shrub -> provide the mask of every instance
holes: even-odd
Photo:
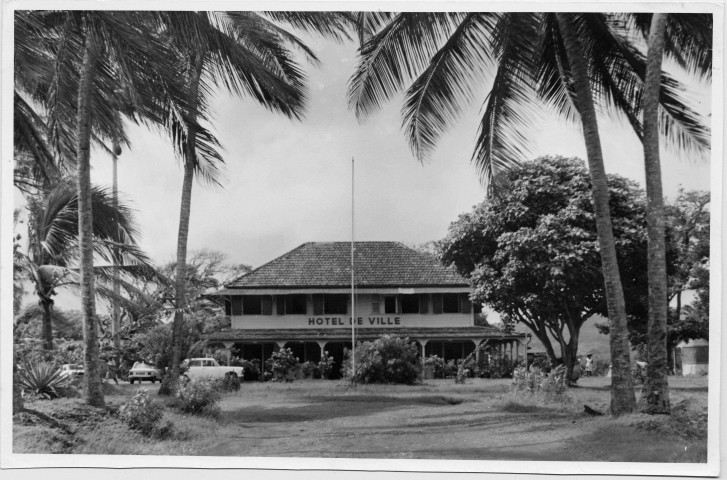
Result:
[[[235,365],[243,367],[243,381],[254,381],[260,379],[260,359],[255,359],[251,360],[241,360]]]
[[[432,372],[432,377],[436,379],[441,379],[445,378],[445,364],[444,359],[436,355],[431,355],[425,358],[425,367],[430,368]]]
[[[163,416],[163,410],[161,406],[155,403],[150,399],[146,389],[139,389],[129,402],[126,403],[119,408],[119,418],[133,430],[139,431],[143,434],[149,436],[156,433],[160,436],[167,436],[171,434],[170,424],[160,428],[159,423]]]
[[[239,376],[234,372],[227,372],[224,377],[222,381],[222,389],[227,392],[238,391],[240,390],[241,382]]]
[[[513,380],[511,386],[512,391],[518,394],[526,394],[540,397],[547,401],[561,399],[567,388],[566,375],[566,368],[561,364],[549,374],[537,367],[533,366],[528,369],[521,367],[517,367],[513,373]]]
[[[272,381],[280,381],[284,379],[288,380],[292,380],[292,374],[297,368],[299,360],[288,347],[272,354],[270,359],[265,363],[272,375]]]
[[[418,350],[415,344],[410,343],[408,338],[400,338],[389,335],[385,335],[373,342],[365,342],[357,344],[355,352],[355,363],[356,370],[352,376],[350,355],[346,358],[344,366],[345,376],[358,383],[398,383],[411,384],[420,379],[421,368],[418,358]]]
[[[334,357],[330,356],[328,351],[324,351],[324,353],[322,357],[318,363],[317,368],[319,374],[321,378],[326,379],[330,378],[333,371],[334,365]]]
[[[482,354],[488,360],[480,366],[478,370],[478,376],[482,378],[510,378],[512,375],[512,367],[513,367],[509,361],[501,355],[495,352],[489,352],[489,354]]]
[[[195,379],[184,383],[180,383],[176,394],[178,401],[177,406],[184,412],[215,417],[219,415],[220,410],[217,404],[220,398],[220,394],[214,387],[213,383],[207,380]]]
[[[310,361],[305,361],[307,362],[302,363],[300,367],[300,371],[303,378],[314,378],[319,375],[318,373],[318,369],[315,363]]]
[[[18,376],[19,384],[24,394],[47,399],[57,398],[61,396],[60,392],[70,387],[72,383],[73,377],[63,376],[60,369],[53,364],[41,361],[32,361],[23,364],[18,372]]]

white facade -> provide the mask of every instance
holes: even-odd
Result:
[[[381,293],[368,293],[356,295],[355,311],[357,328],[422,328],[467,327],[474,326],[474,310],[466,299],[468,293],[463,290],[444,292],[445,295],[457,295],[459,302],[457,312],[446,311],[442,308],[438,308],[436,296],[443,293],[421,293],[421,289],[406,289],[405,293],[398,294],[396,289],[387,289]],[[234,311],[230,311],[231,328],[243,330],[248,329],[330,329],[351,327],[352,321],[350,296],[346,300],[346,313],[335,313],[315,312],[313,294],[305,294],[305,313],[287,314],[279,311],[286,295],[270,295],[268,314],[247,314]],[[403,299],[408,295],[416,296],[414,308],[417,313],[409,313]]]

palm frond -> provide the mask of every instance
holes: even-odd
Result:
[[[402,113],[404,126],[411,148],[420,162],[424,161],[440,136],[458,117],[461,110],[461,105],[470,103],[473,98],[473,89],[483,80],[486,68],[492,65],[492,55],[487,46],[497,22],[497,14],[470,13],[460,23],[444,45],[432,58],[428,66],[408,89]]]
[[[713,15],[708,13],[670,13],[668,19],[665,36],[665,45],[664,50],[665,54],[681,67],[693,74],[697,74],[704,78],[709,79],[712,75],[713,37]],[[652,13],[629,13],[623,15],[627,17],[626,28],[632,28],[638,31],[645,41],[648,37]]]
[[[361,48],[358,63],[348,86],[348,96],[349,106],[353,108],[357,117],[363,119],[380,108],[381,104],[388,100],[424,69],[452,32],[467,14],[461,13],[431,13],[409,12],[398,14],[375,35],[368,39]]]
[[[352,40],[351,33],[354,29],[356,24],[356,19],[354,15],[348,12],[326,11],[267,11],[262,14],[278,22],[286,23],[296,29],[309,33],[316,34],[342,42],[346,40]]]
[[[482,183],[491,189],[493,176],[511,168],[526,157],[534,120],[532,105],[536,99],[535,80],[535,69],[532,63],[537,42],[536,22],[533,22],[533,13],[507,13],[498,22],[495,47],[495,51],[499,52],[498,66],[493,85],[486,102],[476,141],[475,150],[472,160],[476,167]]]

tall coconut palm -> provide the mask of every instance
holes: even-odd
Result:
[[[681,67],[706,77],[711,77],[711,38],[712,24],[710,15],[671,16],[666,13],[655,13],[651,16],[649,28],[644,28],[646,20],[643,14],[635,19],[636,26],[647,36],[647,52],[646,75],[643,99],[644,153],[647,205],[649,308],[647,334],[647,372],[639,402],[639,410],[644,413],[661,414],[670,413],[670,404],[667,374],[669,370],[667,337],[668,291],[666,270],[665,209],[662,184],[659,145],[659,118],[658,99],[661,86],[662,60],[666,50]]]
[[[611,412],[618,414],[634,410],[635,399],[631,385],[625,309],[610,221],[608,190],[598,134],[594,101],[610,112],[618,112],[626,117],[638,135],[643,135],[640,114],[645,62],[643,56],[616,30],[612,28],[606,15],[593,13],[459,13],[404,13],[396,15],[363,45],[357,68],[349,83],[349,101],[360,118],[366,117],[411,81],[403,108],[404,125],[410,145],[419,161],[425,159],[440,136],[458,116],[462,106],[473,101],[489,71],[493,71],[493,85],[486,99],[473,159],[483,181],[492,187],[491,178],[500,170],[508,168],[525,155],[532,120],[529,110],[538,99],[573,122],[579,119],[585,135],[601,249],[611,332],[613,373]],[[679,83],[662,74],[663,87],[659,96],[663,120],[660,128],[684,147],[698,149],[708,145],[700,117],[681,100]]]
[[[113,105],[121,79],[135,106],[144,105],[147,111],[134,110],[134,115],[139,116],[153,112],[164,123],[165,106],[160,103],[170,96],[165,94],[178,78],[169,48],[158,37],[150,21],[156,14],[151,12],[76,11],[18,11],[15,16],[16,34],[16,81],[23,78],[22,86],[47,108],[51,143],[62,158],[73,159],[77,182],[81,294],[84,329],[84,396],[87,403],[97,406],[104,404],[98,368],[98,336],[96,316],[93,259],[93,222],[90,179],[91,138],[109,140],[120,131],[117,112]],[[17,75],[18,59],[26,71],[37,75]]]
[[[345,35],[350,18],[344,14],[307,12],[270,12],[263,14],[252,12],[175,12],[164,14],[162,21],[163,30],[177,48],[180,61],[184,67],[190,113],[190,123],[185,124],[181,152],[184,168],[177,247],[176,266],[175,314],[173,324],[173,356],[168,385],[171,390],[175,389],[179,375],[186,296],[187,272],[186,263],[193,180],[198,173],[213,181],[222,158],[217,150],[218,144],[211,134],[204,135],[195,124],[206,120],[209,97],[215,86],[223,87],[234,94],[251,97],[270,110],[292,118],[301,118],[305,104],[305,76],[293,58],[291,47],[300,49],[310,60],[317,61],[313,52],[296,37],[272,20],[285,21],[296,27],[339,38]]]

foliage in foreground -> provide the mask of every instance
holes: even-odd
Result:
[[[201,379],[194,379],[179,385],[176,395],[178,401],[177,407],[184,412],[212,417],[217,417],[220,413],[220,407],[216,404],[220,399],[220,394],[214,386],[213,382]]]
[[[149,436],[154,436],[158,438],[164,438],[170,436],[173,430],[172,422],[168,422],[163,426],[159,426],[163,416],[163,407],[150,399],[146,389],[139,389],[135,395],[126,403],[119,408],[119,418],[133,430],[137,430],[144,435]]]
[[[34,396],[47,399],[57,398],[61,396],[63,389],[69,388],[72,383],[72,378],[61,374],[61,370],[52,363],[38,361],[36,362],[26,362],[22,365],[17,374],[19,384],[25,395]]]
[[[546,373],[537,367],[531,367],[527,369],[523,367],[519,367],[514,370],[511,391],[519,395],[524,394],[541,398],[546,401],[552,401],[561,400],[568,387],[566,380],[566,369],[563,364],[553,369],[550,373]]]
[[[344,359],[344,376],[357,383],[393,383],[412,384],[420,379],[421,369],[418,350],[415,344],[411,343],[408,338],[401,338],[389,335],[385,335],[372,342],[364,342],[356,345],[355,354],[355,371],[352,375],[350,354]]]
[[[272,353],[271,358],[266,361],[267,371],[272,374],[271,380],[273,381],[292,380],[292,376],[298,367],[299,359],[295,356],[290,348],[284,348],[276,352]]]

